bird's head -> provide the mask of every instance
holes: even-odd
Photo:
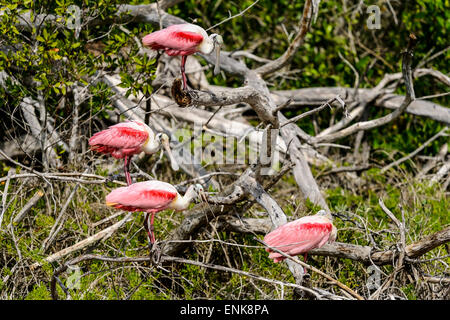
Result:
[[[163,133],[157,133],[156,135],[156,139],[162,144],[167,144],[171,141],[170,140],[167,134]]]
[[[197,193],[197,197],[204,202],[207,202],[207,196],[202,185],[200,184],[195,184],[194,187],[195,192]]]
[[[193,199],[199,199],[203,201],[205,201],[206,197],[202,185],[198,184],[194,184],[189,186],[185,193],[185,197],[190,201]]]
[[[217,34],[211,34],[210,37],[213,41],[214,45],[216,46],[216,45],[220,47],[223,45],[223,37],[221,35]]]
[[[216,49],[216,58],[214,71],[214,75],[217,75],[220,71],[220,54],[221,46],[224,44],[222,36],[217,34],[212,34],[211,33],[210,38],[213,42],[214,46]]]
[[[323,216],[327,218],[332,221],[333,221],[333,218],[331,213],[327,212],[328,211],[321,209],[323,210],[319,210],[316,214],[316,215],[321,216]]]
[[[203,186],[200,184],[195,184],[194,186],[194,190],[197,194],[201,194],[199,193],[204,192]]]

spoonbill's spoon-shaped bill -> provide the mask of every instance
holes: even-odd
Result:
[[[160,141],[168,156],[171,164],[171,166],[174,171],[178,171],[179,170],[179,166],[172,153],[170,146],[169,137],[164,133],[158,133],[157,136],[160,135],[159,140]]]

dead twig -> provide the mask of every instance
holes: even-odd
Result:
[[[331,108],[331,104],[335,101],[342,101],[342,99],[338,98],[340,96],[337,96],[329,100],[319,107],[309,111],[303,113],[284,122],[280,124],[280,127],[282,127],[290,123],[296,122],[301,119],[311,115],[319,112],[328,106],[329,107]]]
[[[27,214],[36,203],[41,199],[44,194],[43,190],[39,190],[34,193],[34,194],[26,204],[14,218],[12,222],[16,224],[20,223]]]

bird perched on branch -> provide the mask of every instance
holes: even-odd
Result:
[[[324,210],[320,210],[316,215],[310,216],[306,216],[278,227],[264,237],[264,241],[268,246],[273,247],[292,256],[303,254],[306,263],[307,252],[315,248],[319,248],[327,243],[335,241],[337,234],[337,229],[332,223],[331,215]],[[274,260],[275,263],[287,259],[282,255],[266,247],[266,251],[270,253],[269,258]]]
[[[89,140],[90,149],[103,153],[108,154],[118,159],[124,159],[124,170],[128,185],[132,184],[129,172],[129,158],[134,155],[143,152],[150,154],[156,153],[162,145],[165,149],[170,159],[173,170],[177,171],[179,167],[172,155],[169,143],[169,138],[166,134],[162,133],[155,134],[151,128],[144,123],[139,121],[128,121],[111,126],[107,129],[96,133]]]
[[[214,75],[218,74],[220,70],[219,66],[220,54],[220,49],[223,42],[222,36],[215,34],[208,35],[206,31],[202,27],[192,24],[179,24],[175,25],[172,25],[166,28],[147,35],[142,39],[143,45],[150,47],[155,50],[163,50],[170,56],[181,56],[181,71],[183,83],[183,90],[187,90],[187,82],[185,72],[185,65],[187,56],[199,52],[205,54],[210,54],[216,47],[216,59],[214,71]]]
[[[144,226],[152,245],[155,241],[153,224],[154,220],[154,214],[162,210],[171,209],[180,211],[187,209],[192,200],[199,196],[203,196],[203,187],[199,184],[191,185],[182,197],[175,187],[168,183],[156,180],[151,181],[141,182],[132,184],[126,187],[122,187],[115,189],[106,196],[106,204],[115,208],[133,212],[146,212],[144,220]],[[150,227],[148,225],[148,220],[149,214],[151,214]]]

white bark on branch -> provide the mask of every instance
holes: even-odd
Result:
[[[415,100],[415,96],[413,84],[411,67],[413,55],[413,51],[416,41],[415,35],[411,34],[409,38],[409,42],[407,50],[403,53],[402,72],[406,89],[406,96],[399,108],[387,115],[373,120],[359,122],[337,132],[324,136],[312,138],[312,143],[315,144],[322,142],[331,142],[348,136],[362,130],[369,130],[386,124],[392,121],[398,117],[404,112],[411,102]]]
[[[432,142],[441,136],[445,135],[448,129],[448,127],[444,127],[443,129],[439,131],[439,132],[429,139],[418,148],[414,151],[406,156],[403,157],[387,165],[380,170],[380,174],[384,173],[391,168],[397,166],[403,162],[409,159],[410,159],[416,155]]]
[[[315,106],[320,105],[339,94],[343,97],[351,97],[353,93],[353,88],[335,87],[313,87],[291,90],[280,90],[272,91],[273,98],[277,104],[281,104],[292,98],[291,108],[302,106]],[[405,111],[410,114],[425,117],[450,125],[450,108],[444,107],[438,104],[429,101],[423,100],[419,98],[411,102]],[[380,92],[375,89],[364,89],[358,88],[358,101],[362,104],[369,102],[375,93],[379,95],[373,102],[373,106],[396,110],[398,109],[404,100],[404,96],[395,94]],[[345,100],[348,104],[352,104],[353,100]]]
[[[30,129],[32,135],[36,141],[37,145],[41,145],[42,152],[48,155],[43,159],[47,159],[51,167],[60,167],[62,164],[58,157],[57,153],[55,151],[51,146],[51,141],[48,139],[41,141],[42,132],[45,130],[46,132],[46,128],[42,128],[41,124],[38,119],[35,112],[35,108],[33,104],[33,101],[27,98],[25,98],[20,104],[24,117]]]
[[[3,151],[11,157],[21,156],[25,154],[29,154],[33,153],[41,148],[36,144],[35,138],[31,135],[24,135],[16,138],[12,140],[3,142],[0,147]],[[0,156],[0,160],[7,160],[1,154]]]
[[[44,193],[42,190],[37,190],[34,194],[26,204],[14,218],[12,222],[15,224],[17,224],[21,222],[25,216],[26,216],[33,206],[35,206],[38,201],[43,197]]]

